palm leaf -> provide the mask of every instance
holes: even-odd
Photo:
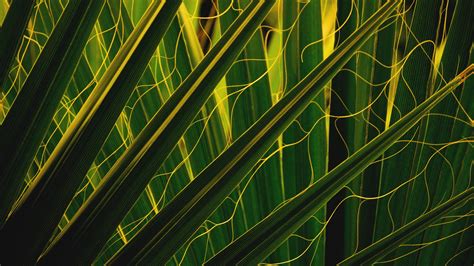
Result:
[[[168,260],[174,249],[187,240],[224,199],[247,174],[261,157],[268,150],[278,137],[322,89],[325,85],[349,59],[355,50],[359,48],[370,36],[373,32],[391,13],[395,8],[398,2],[389,2],[383,7],[363,26],[348,40],[326,60],[321,63],[284,97],[270,109],[250,128],[242,135],[224,152],[205,169],[160,212],[112,259],[111,263],[145,263],[154,260],[164,263]]]
[[[383,230],[387,234],[396,228],[421,215],[424,210],[431,208],[446,199],[449,194],[443,192],[450,189],[454,190],[454,184],[465,177],[459,174],[460,168],[450,166],[453,158],[447,155],[446,151],[458,149],[465,150],[467,144],[454,145],[435,152],[431,143],[442,143],[462,139],[467,135],[451,134],[456,115],[459,111],[457,98],[463,92],[459,90],[452,96],[448,97],[436,107],[428,118],[423,120],[419,127],[415,129],[404,138],[417,140],[408,144],[400,144],[385,155],[389,157],[397,150],[396,157],[384,162],[381,178],[381,195],[422,172],[430,179],[417,178],[393,194],[387,202],[388,197],[377,202],[378,207],[376,216],[378,220],[375,231],[375,240],[380,239]],[[462,34],[447,34],[445,50],[436,49],[431,42],[419,43],[425,40],[436,41],[441,33],[438,27],[441,20],[439,10],[445,8],[444,3],[426,2],[421,1],[416,3],[406,49],[405,54],[413,52],[407,59],[403,68],[397,89],[392,118],[396,120],[398,115],[408,111],[419,101],[430,95],[444,84],[441,79],[449,80],[455,76],[457,72],[466,67],[468,59],[467,55],[472,42],[472,37],[466,37]],[[399,263],[403,265],[408,264],[430,264],[434,256],[426,253],[429,247],[410,256],[403,255],[411,253],[412,247],[401,247],[396,256],[403,256]],[[458,10],[451,21],[449,31],[457,31],[459,27],[465,27],[471,20],[467,14],[460,16],[456,14],[460,8],[464,10],[471,10],[471,3],[459,1],[456,4]],[[441,237],[438,233],[433,233],[438,229],[433,229],[412,239],[413,243],[429,241]],[[399,169],[399,176],[396,180],[387,178],[395,169]],[[438,67],[432,60],[442,52],[441,63]],[[417,91],[417,84],[427,84],[427,89]],[[394,217],[393,223],[388,223],[383,219],[389,216]],[[400,169],[400,163],[408,166]],[[399,203],[389,205],[389,201]],[[403,149],[398,155],[401,145]]]
[[[2,41],[0,44],[0,51],[2,51],[0,55],[0,92],[3,92],[2,87],[4,82],[8,75],[8,71],[16,54],[20,46],[23,35],[27,27],[30,15],[32,12],[35,4],[35,0],[21,0],[21,1],[13,1],[9,8],[6,16],[0,28],[0,38]]]
[[[253,1],[239,18],[201,62],[161,108],[127,150],[107,174],[100,186],[46,252],[39,263],[47,263],[66,261],[73,257],[78,261],[89,263],[96,257],[115,227],[121,221],[160,166],[167,157],[206,101],[212,93],[214,88],[227,71],[230,66],[266,15],[275,1]],[[173,255],[179,245],[172,246],[169,241],[167,247],[171,252],[163,252],[168,258]],[[84,247],[87,242],[88,248],[83,248],[78,252],[77,246]],[[116,211],[110,213],[111,208]]]
[[[50,37],[47,43],[5,119],[0,130],[0,149],[5,150],[11,150],[16,152],[10,154],[4,153],[0,156],[0,192],[2,199],[0,206],[0,225],[4,222],[14,201],[18,196],[26,174],[41,143],[47,131],[60,100],[63,95],[81,55],[90,33],[103,5],[102,1],[96,1],[92,4],[85,1],[75,1],[66,8],[61,20]]]
[[[406,56],[410,54],[406,59],[402,71],[400,81],[396,89],[396,95],[394,100],[393,109],[389,115],[389,119],[388,124],[392,124],[415,107],[419,103],[423,101],[427,96],[427,88],[430,88],[430,76],[432,64],[432,59],[434,51],[433,43],[428,42],[436,39],[437,27],[439,19],[439,11],[441,7],[441,1],[428,1],[422,0],[415,2],[413,19],[409,25],[409,29],[404,54]],[[416,144],[410,144],[406,148],[404,142],[396,145],[383,156],[390,157],[391,154],[397,153],[397,160],[388,160],[383,163],[382,170],[380,177],[379,194],[382,195],[403,183],[411,177],[415,175],[416,165],[413,166],[415,160]],[[389,199],[384,198],[377,201],[377,213],[374,232],[374,241],[388,234],[392,229],[392,224],[386,221],[389,212],[387,206]],[[390,211],[395,218],[393,223],[396,228],[404,224],[406,207],[404,204],[397,204]],[[412,188],[403,187],[392,196],[392,201],[408,203],[406,200],[408,191]],[[417,139],[417,128],[413,128],[404,138],[409,139]],[[422,193],[410,193],[418,199],[412,198],[411,201],[420,202],[425,199]],[[389,177],[396,171],[400,178],[394,179]],[[417,217],[421,213],[411,213],[411,218]],[[400,168],[400,165],[406,165],[407,167]],[[424,42],[420,46],[419,42]],[[402,152],[398,153],[403,148]]]
[[[209,261],[209,265],[222,264],[240,264],[245,265],[257,263],[264,258],[283,241],[296,230],[332,197],[341,189],[359,175],[363,170],[409,130],[435,106],[461,84],[474,72],[474,65],[471,65],[444,87],[430,97],[397,122],[358,151],[315,183],[280,207],[245,234],[233,242]],[[474,191],[470,190],[467,195],[471,196]]]
[[[272,106],[272,93],[270,89],[270,80],[267,73],[269,70],[267,66],[265,40],[262,29],[259,29],[254,35],[226,75],[226,81],[231,129],[231,141],[235,140],[244,132],[262,115]],[[238,202],[240,196],[242,198],[233,219],[232,227],[226,229],[233,232],[233,236],[237,236],[243,233],[258,222],[283,200],[284,195],[281,183],[281,165],[278,156],[270,156],[263,165],[259,165],[247,177],[231,196],[233,201]],[[220,31],[225,31],[238,16],[238,10],[246,6],[250,2],[246,0],[234,1],[226,0],[219,0],[218,9],[222,14],[219,18]],[[287,249],[282,249],[274,256],[274,260],[284,260],[288,258]],[[279,145],[275,145],[267,154],[274,154]],[[269,190],[274,192],[262,195],[260,191]],[[225,203],[220,209],[230,209]]]
[[[61,217],[101,147],[126,102],[143,72],[161,39],[179,7],[179,3],[175,2],[158,2],[153,3],[137,28],[124,46],[85,103],[78,115],[33,183],[20,201],[0,232],[3,245],[17,251],[27,244],[30,255],[20,254],[4,249],[5,257],[14,257],[14,261],[34,261],[43,249],[50,238]],[[44,210],[49,210],[47,217],[41,214]]]
[[[425,230],[428,226],[451,211],[461,206],[473,198],[474,194],[474,188],[470,188],[452,198],[446,202],[419,217],[383,238],[368,247],[353,255],[338,264],[339,265],[370,265],[391,252],[399,245],[410,239],[414,236]]]
[[[455,117],[463,119],[463,108],[469,107],[469,104],[459,106],[458,100],[473,95],[467,81],[464,90],[456,92],[455,97],[448,97],[432,111],[433,115],[425,119],[422,132],[426,132],[422,139],[423,144],[419,145],[420,153],[419,159],[420,166],[427,167],[424,171],[431,176],[428,187],[430,200],[427,206],[431,208],[444,201],[449,196],[443,192],[450,188],[454,191],[468,187],[465,183],[466,175],[462,173],[462,167],[453,167],[453,173],[449,171],[449,164],[455,160],[454,153],[467,153],[469,143],[464,143],[447,148],[440,152],[444,156],[433,156],[433,149],[423,143],[447,143],[453,140],[467,139],[472,135],[468,132],[473,128],[468,125],[456,123]],[[438,68],[439,72],[430,92],[435,91],[444,84],[446,80],[453,78],[457,73],[468,65],[469,58],[465,55],[469,54],[473,39],[474,3],[470,1],[457,1],[440,63]],[[430,247],[419,252],[417,264],[432,264],[438,253],[434,247]],[[425,231],[420,238],[420,242],[429,242],[443,237],[446,233],[441,232],[447,228],[438,227]],[[422,202],[415,204],[408,203],[409,211],[419,208]],[[418,191],[424,191],[425,184],[419,185],[423,182],[418,182],[417,187],[412,188]],[[470,28],[470,33],[466,34],[460,32]],[[460,133],[459,127],[463,129]],[[452,175],[452,178],[445,178]],[[445,257],[444,261],[449,260]]]
[[[392,17],[383,0],[355,1],[237,0],[146,0],[54,1],[0,0],[0,83],[0,264],[154,264],[179,265],[220,264],[323,264],[464,265],[473,262],[472,194],[472,160],[473,71],[472,20],[474,3],[468,0],[447,1],[399,0],[401,7]],[[446,202],[463,195],[469,198],[444,208]]]
[[[316,181],[327,172],[327,155],[328,151],[325,112],[326,108],[325,92],[321,92],[300,116],[290,126],[283,135],[282,167],[285,198],[291,198],[312,183]],[[321,17],[322,13],[321,1],[317,0],[304,3],[296,1],[283,1],[281,8],[281,13],[283,34],[282,39],[284,45],[283,52],[283,92],[286,93],[297,84],[315,67],[323,60],[323,42]],[[318,234],[324,226],[321,222],[325,220],[325,209],[315,214],[316,219],[312,219],[297,232],[298,237],[289,239],[290,253],[290,258],[299,257],[294,263],[311,264],[324,264],[324,245],[325,241],[324,234]],[[306,239],[312,239],[318,235],[317,241],[310,242],[310,248]],[[317,147],[312,150],[308,147]]]

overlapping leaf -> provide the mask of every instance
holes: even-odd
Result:
[[[474,188],[472,188],[466,190],[452,198],[446,202],[419,217],[371,245],[343,261],[338,264],[341,265],[370,265],[391,252],[399,245],[403,243],[427,228],[432,223],[441,217],[472,199],[474,195]]]
[[[53,32],[4,121],[0,130],[0,150],[13,152],[9,153],[3,151],[0,155],[0,193],[2,197],[0,205],[0,225],[4,222],[13,203],[18,196],[22,183],[44,136],[51,122],[59,102],[65,91],[87,41],[88,37],[104,3],[103,1],[95,1],[91,3],[84,1],[75,1],[68,5],[58,25]]]
[[[2,88],[4,81],[8,75],[8,71],[21,43],[22,38],[25,31],[32,11],[36,1],[34,0],[22,0],[18,1],[13,1],[8,10],[6,17],[0,27],[0,49],[0,92],[3,92]]]
[[[67,261],[71,259],[88,263],[94,259],[114,229],[132,206],[162,163],[168,156],[214,90],[216,86],[265,17],[275,1],[253,1],[227,31],[213,48],[173,94],[137,137],[128,149],[107,174],[102,183],[48,250],[39,263],[45,264],[56,262]],[[170,258],[182,243],[176,235],[172,241],[167,240],[166,248],[157,256],[158,260],[165,260],[161,257]]]
[[[167,2],[156,1],[150,6],[148,11],[116,57],[82,108],[31,186],[19,202],[17,207],[0,232],[2,245],[9,248],[2,251],[18,263],[34,261],[46,245],[65,210],[96,156],[143,72],[165,32],[175,15],[180,3],[175,1]],[[29,254],[21,254],[13,251],[22,249],[28,250]],[[48,210],[48,215],[43,215],[44,210]]]
[[[177,247],[187,240],[245,176],[288,126],[305,108],[324,86],[351,57],[354,52],[368,39],[375,30],[391,13],[397,7],[397,2],[388,2],[363,26],[356,32],[327,59],[320,64],[284,97],[270,109],[250,128],[242,135],[224,152],[205,169],[162,210],[112,259],[112,263],[145,263],[154,260],[164,263],[168,260]]]
[[[322,207],[341,189],[360,174],[370,164],[409,130],[425,115],[456,88],[464,82],[467,77],[474,73],[474,65],[471,65],[453,80],[414,109],[384,132],[375,138],[338,166],[332,170],[319,181],[280,207],[245,234],[233,242],[207,263],[211,265],[222,264],[232,264],[247,265],[257,263],[264,258],[283,241],[302,225],[315,212]],[[467,195],[472,196],[473,190],[468,190]]]

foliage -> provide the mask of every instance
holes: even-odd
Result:
[[[31,0],[0,1],[0,245],[0,265],[126,264],[247,265],[274,263],[297,265],[340,265],[390,264],[405,265],[474,264],[472,213],[472,131],[474,68],[474,2],[469,0],[304,1],[290,0],[144,0],[54,1]]]

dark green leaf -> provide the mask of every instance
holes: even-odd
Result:
[[[87,100],[39,174],[20,201],[0,232],[2,245],[8,248],[1,250],[17,263],[32,263],[44,248],[79,186],[113,126],[116,120],[134,89],[156,48],[175,15],[180,3],[179,1],[155,1],[150,7],[138,26],[137,26]],[[21,249],[28,250],[30,254],[14,252]],[[47,209],[49,215],[43,215]]]
[[[275,1],[253,1],[188,77],[161,108],[104,178],[104,180],[91,197],[46,252],[39,263],[46,264],[65,262],[71,260],[89,263],[94,259],[113,231],[127,213],[163,162],[168,156],[212,93],[215,87],[226,73],[233,62],[263,20]],[[167,240],[167,246],[155,257],[159,261],[167,261],[184,242],[176,237],[173,241]],[[143,257],[139,260],[147,261],[151,258]]]
[[[226,80],[231,127],[231,136],[233,142],[245,131],[272,106],[272,98],[266,58],[264,37],[262,29],[258,29],[252,37],[244,50],[226,75]],[[263,165],[257,165],[255,172],[251,172],[231,196],[233,201],[238,202],[241,196],[241,203],[235,213],[229,215],[233,216],[232,226],[227,229],[232,232],[234,237],[240,235],[258,222],[280,203],[284,198],[283,187],[281,183],[281,166],[278,156],[274,155],[266,160]],[[219,17],[221,30],[225,31],[238,16],[238,10],[243,8],[251,1],[247,0],[234,1],[230,0],[218,0],[218,11],[223,14]],[[280,250],[272,259],[278,261],[288,260],[287,248]],[[273,154],[279,146],[275,145],[267,154]],[[230,209],[225,203],[220,209]],[[261,193],[261,191],[272,191],[272,193]]]
[[[474,194],[474,188],[468,189],[428,212],[415,219],[409,223],[376,242],[368,247],[339,263],[338,265],[370,265],[391,252],[399,245],[410,239],[427,228],[431,224],[451,211],[461,206],[473,198]]]
[[[351,156],[310,187],[287,202],[242,236],[233,242],[208,262],[210,265],[233,264],[248,265],[258,263],[296,230],[319,209],[325,205],[334,195],[356,177],[386,150],[409,130],[435,106],[461,84],[474,72],[474,65],[472,65],[461,74],[410,112],[404,117]]]
[[[326,101],[325,92],[321,91],[307,108],[289,127],[283,135],[282,163],[284,191],[285,199],[290,198],[299,193],[322,176],[327,173],[327,155],[328,151],[325,113],[326,109]],[[322,8],[320,0],[313,0],[308,2],[292,1],[283,1],[281,14],[283,34],[283,81],[284,85],[282,89],[286,94],[320,63],[323,59]],[[292,263],[307,265],[312,264],[324,264],[325,240],[324,233],[319,234],[323,227],[322,223],[325,219],[325,210],[323,209],[314,215],[317,219],[312,219],[297,232],[298,237],[288,239],[290,258],[299,258]],[[319,237],[311,243],[306,240],[311,239]]]
[[[0,129],[0,150],[7,151],[0,154],[0,193],[2,197],[0,204],[0,225],[4,223],[12,205],[18,196],[26,174],[41,143],[50,125],[55,112],[75,70],[94,24],[104,4],[104,1],[74,1],[68,5],[48,41],[6,117]]]
[[[36,2],[35,0],[16,0],[11,3],[6,16],[0,28],[0,50],[0,92],[3,92],[2,87],[7,76],[8,76],[8,72],[12,62],[19,48],[22,41],[23,35],[26,30],[31,13]]]
[[[112,259],[111,263],[145,263],[154,260],[165,263],[179,245],[186,241],[231,192],[247,174],[289,125],[308,105],[315,96],[320,93],[324,86],[350,58],[353,54],[371,35],[375,30],[391,13],[399,3],[391,1],[383,7],[357,31],[326,60],[321,63],[284,97],[270,109],[251,127],[205,169],[162,210]],[[266,1],[267,8],[273,4]]]

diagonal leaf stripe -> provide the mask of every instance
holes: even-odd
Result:
[[[431,224],[451,211],[461,206],[474,197],[474,188],[472,188],[466,190],[428,212],[415,219],[411,222],[400,228],[366,248],[351,256],[338,264],[339,265],[370,265],[380,259],[392,252],[398,246],[423,231]]]
[[[397,6],[398,1],[389,1],[349,38],[300,82],[285,96],[269,110],[225,151],[204,170],[187,186],[163,209],[109,262],[113,264],[146,263],[156,257],[160,263],[164,263],[180,245],[188,239],[239,183],[288,126],[308,105],[315,96],[322,91],[324,86],[351,57],[355,52],[387,18]]]
[[[270,81],[268,74],[269,69],[265,60],[265,44],[262,29],[259,29],[253,36],[239,57],[226,75],[225,80],[227,86],[230,126],[230,137],[235,140],[272,106],[272,99]],[[278,156],[270,159],[252,175],[254,180],[246,187],[242,186],[236,189],[229,197],[236,202],[242,194],[241,206],[233,215],[234,223],[226,225],[234,235],[240,235],[263,218],[284,199],[284,192],[281,183],[281,166]],[[218,0],[217,5],[222,14],[219,18],[219,25],[222,30],[227,29],[239,14],[238,9],[245,7],[251,1],[245,0],[236,1],[230,0]],[[276,260],[286,260],[288,248],[283,248],[272,257]],[[272,190],[275,193],[269,193],[262,197],[259,190]],[[269,151],[269,153],[275,152],[279,145],[275,145]],[[234,10],[223,11],[230,6],[234,6]],[[240,183],[246,184],[250,175]],[[223,249],[224,245],[216,250]],[[226,209],[223,205],[220,209]],[[212,215],[209,219],[213,219]]]
[[[221,80],[275,3],[275,0],[265,1],[258,0],[251,2],[248,6],[212,49],[151,120],[128,149],[107,174],[103,181],[91,197],[83,206],[67,227],[56,239],[40,260],[40,264],[55,264],[68,261],[72,259],[85,263],[90,263],[97,255],[116,227],[127,213],[163,162],[168,156],[191,123]],[[158,260],[166,261],[183,243],[174,237],[158,255]]]
[[[87,100],[39,174],[20,201],[0,232],[1,246],[6,247],[2,251],[2,257],[11,259],[17,264],[31,264],[45,247],[53,232],[100,149],[140,78],[143,72],[175,15],[182,1],[155,1],[150,6],[137,26]],[[17,250],[29,250],[18,254]],[[44,210],[48,210],[48,215],[44,215]]]
[[[285,200],[292,197],[328,172],[327,156],[329,148],[327,144],[325,111],[327,109],[325,93],[321,93],[313,99],[313,103],[295,120],[283,134],[282,139],[283,147],[282,152],[282,168]],[[321,0],[303,1],[285,1],[281,8],[282,29],[292,29],[283,31],[284,44],[282,60],[284,93],[286,93],[301,80],[323,60],[322,5]],[[316,219],[310,221],[296,232],[302,239],[293,238],[289,242],[290,258],[298,257],[293,263],[304,265],[324,265],[325,241],[324,233],[320,235],[317,240],[312,243],[308,243],[307,239],[317,235],[324,225],[318,221],[325,221],[325,209],[321,210],[315,214]],[[269,257],[268,261],[277,261]],[[318,147],[313,150],[308,147]]]
[[[474,75],[473,18],[473,0],[352,0],[213,0],[95,0],[0,0],[0,121],[0,265],[320,265],[462,265],[474,263],[472,160],[474,156],[472,128]],[[391,2],[396,6],[390,14],[384,5]]]
[[[35,0],[18,0],[16,1],[12,1],[11,6],[9,7],[7,15],[3,23],[0,27],[0,49],[0,92],[2,92],[2,87],[5,80],[8,75],[8,71],[21,43],[21,40],[25,31],[26,30],[30,15],[36,2]]]
[[[420,129],[419,138],[422,142],[418,145],[416,157],[419,161],[415,169],[419,172],[422,166],[428,164],[426,172],[430,177],[427,192],[423,191],[426,183],[419,179],[413,182],[412,189],[408,192],[405,217],[406,222],[410,221],[419,215],[425,202],[431,208],[444,201],[448,195],[444,194],[451,186],[451,181],[443,170],[448,168],[444,159],[455,163],[455,160],[449,152],[445,150],[442,157],[428,159],[433,153],[424,143],[443,143],[457,138],[462,139],[463,135],[456,135],[456,120],[447,118],[456,117],[461,107],[466,108],[469,104],[460,105],[453,97],[448,97],[433,109],[431,114],[441,113],[445,117],[429,117],[422,122]],[[443,79],[448,80],[455,76],[457,72],[469,65],[469,50],[473,42],[474,28],[474,1],[457,1],[450,25],[446,42],[438,68],[443,75],[436,75],[436,80],[428,93],[444,85]],[[433,260],[439,255],[449,255],[446,251],[459,245],[448,242],[455,241],[456,237],[452,237],[447,241],[443,241],[438,245],[432,245],[421,250],[416,257],[417,264],[424,265],[436,264]],[[410,240],[411,243],[426,243],[442,237],[441,230],[446,230],[449,226],[436,226],[425,231]],[[469,81],[465,82],[464,90],[457,90],[454,95],[461,99],[472,93],[472,87],[468,87]],[[456,167],[453,174],[457,176],[456,184],[459,184],[460,180],[467,180],[466,175],[461,172],[462,167]],[[465,150],[467,145],[457,145],[458,150]],[[472,126],[465,125],[468,129],[472,131]],[[444,250],[444,252],[436,251],[436,248]],[[416,263],[407,260],[407,264]],[[429,196],[429,203],[424,199]],[[407,253],[400,250],[400,254]],[[450,247],[441,247],[446,244]],[[465,162],[469,161],[466,156]]]
[[[0,130],[0,150],[13,152],[1,152],[0,157],[0,194],[3,198],[0,202],[0,226],[4,222],[12,205],[18,196],[26,174],[40,145],[42,140],[46,133],[61,99],[66,89],[74,70],[78,63],[91,31],[97,19],[105,1],[80,1],[70,2],[43,50],[9,112]]]
[[[246,265],[256,263],[263,259],[282,242],[286,239],[319,209],[323,206],[341,189],[356,177],[367,167],[410,129],[435,106],[461,84],[474,72],[474,65],[470,65],[468,68],[442,88],[381,134],[368,143],[314,184],[298,195],[291,199],[251,229],[245,234],[233,242],[209,261],[209,265],[224,264],[239,264]]]

